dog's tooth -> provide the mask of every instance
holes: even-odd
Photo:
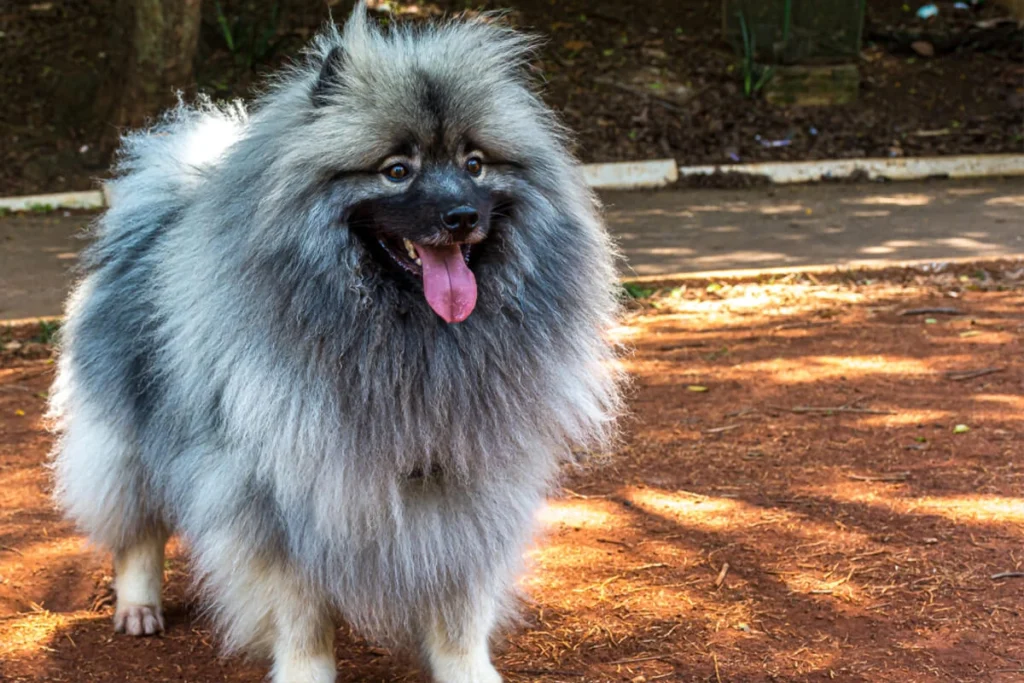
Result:
[[[422,265],[422,261],[421,258],[417,257],[415,258],[414,259],[414,263],[421,266]]]
[[[404,245],[407,251],[408,256],[412,259],[417,260],[417,254],[414,245],[411,241],[407,239],[403,239]]]

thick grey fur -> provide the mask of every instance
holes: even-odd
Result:
[[[331,26],[316,38],[304,61],[288,70],[248,111],[239,104],[180,106],[151,130],[125,136],[110,208],[98,222],[82,278],[69,302],[52,410],[60,437],[54,461],[59,502],[96,544],[116,552],[174,530],[188,541],[205,594],[229,648],[267,648],[274,598],[248,594],[247,571],[291,576],[311,603],[321,601],[369,636],[418,646],[424,615],[443,615],[453,624],[484,594],[507,606],[538,507],[570,452],[606,441],[619,407],[615,350],[606,337],[617,313],[613,251],[594,200],[566,146],[566,136],[524,75],[532,44],[521,35],[490,21],[462,20],[384,30],[371,23],[360,6],[341,32]],[[347,207],[386,191],[372,169],[400,135],[431,136],[441,129],[470,131],[482,145],[508,162],[480,180],[517,200],[499,259],[478,267],[479,303],[467,322],[448,326],[417,296],[396,289],[344,225]],[[340,62],[329,83],[320,78],[327,56]]]

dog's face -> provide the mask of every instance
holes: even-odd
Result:
[[[511,35],[483,25],[464,25],[445,33],[382,33],[360,24],[347,26],[343,41],[325,55],[309,96],[314,108],[305,135],[322,145],[318,151],[309,146],[309,170],[325,178],[344,228],[355,237],[354,246],[362,250],[361,269],[405,296],[417,297],[448,323],[461,323],[473,312],[487,265],[508,259],[507,246],[521,199],[531,191],[531,166],[554,166],[549,128],[537,120],[544,112],[501,53],[502,47],[523,50]]]
[[[495,188],[488,176],[502,173],[502,163],[469,139],[460,140],[451,148],[435,140],[405,140],[380,161],[372,176],[376,188],[365,187],[372,195],[351,207],[346,222],[366,250],[373,267],[379,269],[384,277],[396,279],[396,285],[420,289],[433,310],[448,323],[462,322],[473,312],[477,297],[477,284],[474,268],[486,254],[493,232],[502,229],[502,218],[508,215],[512,199]]]

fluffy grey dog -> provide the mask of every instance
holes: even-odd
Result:
[[[126,137],[111,205],[85,258],[85,276],[70,301],[53,409],[61,435],[55,458],[58,500],[95,542],[115,554],[116,629],[138,636],[163,629],[160,599],[164,543],[173,531],[187,539],[205,596],[229,647],[272,655],[274,681],[324,683],[335,678],[332,643],[336,620],[345,619],[362,633],[418,650],[437,682],[488,683],[501,680],[489,659],[488,638],[506,612],[533,518],[563,459],[608,437],[619,404],[615,354],[605,335],[617,311],[611,245],[561,131],[524,76],[530,41],[492,21],[460,20],[383,30],[369,21],[361,3],[341,33],[330,28],[316,39],[304,62],[285,73],[254,107],[182,106],[152,130]]]

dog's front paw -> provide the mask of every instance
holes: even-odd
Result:
[[[132,636],[150,636],[164,631],[164,622],[161,610],[158,606],[148,605],[128,604],[124,605],[118,604],[114,617],[115,630],[120,633],[125,633]]]

